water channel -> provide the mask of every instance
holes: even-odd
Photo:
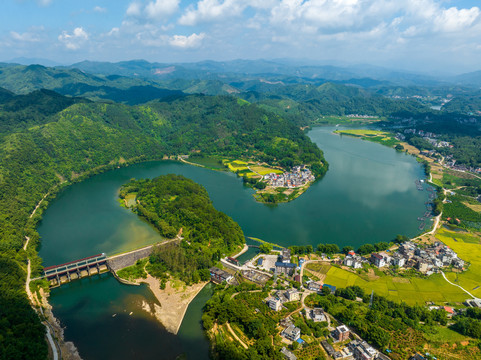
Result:
[[[328,173],[299,198],[291,203],[269,206],[255,202],[252,190],[243,186],[241,180],[231,173],[215,171],[174,162],[147,162],[101,174],[67,188],[49,206],[38,229],[42,239],[40,254],[46,266],[70,261],[102,252],[112,254],[159,241],[159,237],[153,228],[128,210],[120,207],[117,198],[119,187],[132,178],[149,178],[170,173],[181,174],[205,186],[216,208],[226,213],[239,223],[246,235],[283,245],[316,245],[321,242],[357,246],[366,243],[391,240],[398,234],[413,236],[419,231],[417,217],[424,213],[427,192],[417,190],[414,181],[424,177],[423,169],[414,158],[381,145],[334,134],[332,127],[314,128],[308,135],[323,149],[330,166]],[[206,287],[190,305],[178,335],[172,336],[144,309],[156,301],[146,286],[135,287],[120,284],[110,275],[106,275],[80,280],[53,290],[50,298],[54,313],[66,328],[64,337],[77,343],[81,357],[88,359],[116,358],[121,359],[175,359],[179,357],[191,359],[208,359],[208,343],[203,334],[200,323],[201,309],[212,293],[211,287]]]

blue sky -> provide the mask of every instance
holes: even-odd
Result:
[[[0,60],[22,57],[51,59],[60,63],[71,63],[84,60],[117,61],[142,58],[150,61],[169,62],[185,62],[205,60],[300,58],[322,63],[341,64],[370,64],[426,72],[458,73],[481,69],[481,1],[477,0],[70,0],[2,0],[0,7]]]

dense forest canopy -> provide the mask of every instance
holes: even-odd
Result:
[[[120,196],[124,197],[130,193],[136,194],[136,204],[132,209],[138,214],[155,226],[163,237],[170,239],[178,237],[183,239],[180,244],[172,245],[155,249],[149,260],[156,271],[169,271],[188,283],[195,282],[201,278],[200,274],[215,264],[223,256],[241,248],[245,241],[243,233],[239,225],[228,216],[215,209],[205,188],[189,179],[179,175],[169,174],[150,180],[134,180],[124,185],[120,191]]]

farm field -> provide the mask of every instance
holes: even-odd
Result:
[[[272,168],[267,167],[258,165],[251,165],[253,166],[249,166],[250,170],[259,174],[260,175],[264,176],[264,175],[272,173],[278,174],[282,174],[283,172],[283,171],[278,169]]]
[[[375,280],[367,280],[356,274],[340,268],[335,267],[331,267],[327,273],[325,283],[338,287],[359,286],[369,293],[373,291],[378,295],[384,296],[395,301],[403,301],[410,305],[417,304],[423,304],[428,301],[432,301],[437,303],[452,302],[463,303],[469,296],[460,289],[447,283],[440,274],[434,274],[427,279],[384,276],[380,277]]]
[[[316,123],[323,124],[341,124],[346,125],[351,124],[356,125],[369,124],[385,120],[385,118],[375,117],[370,118],[360,117],[356,117],[338,116],[332,115],[330,116],[323,116],[317,119]]]
[[[450,231],[446,229],[440,229],[436,235],[436,237],[455,251],[460,258],[470,263],[468,270],[459,274],[451,273],[447,273],[446,276],[449,280],[458,284],[477,297],[481,297],[481,246],[479,236],[473,235],[470,233],[458,232]]]
[[[260,177],[270,173],[282,174],[283,172],[282,170],[260,165],[256,163],[252,162],[248,162],[240,160],[223,160],[222,163],[229,168],[229,170],[241,176],[245,176],[248,178],[260,178]]]
[[[352,130],[339,130],[334,132],[338,134],[350,136],[359,137],[364,140],[380,143],[387,146],[393,146],[401,143],[393,135],[387,132],[377,130],[357,129]]]
[[[331,266],[327,272],[325,283],[340,287],[345,287],[355,285],[359,286],[367,292],[373,291],[377,294],[393,300],[403,301],[409,304],[421,303],[432,301],[438,303],[449,302],[461,303],[470,297],[459,288],[445,281],[441,274],[431,275],[428,279],[396,277],[386,275],[370,281],[366,276],[360,275],[337,267]],[[469,233],[449,231],[443,228],[437,232],[436,237],[455,251],[460,258],[470,263],[468,270],[462,273],[446,272],[446,277],[451,281],[461,286],[475,296],[481,297],[481,246],[479,237]]]

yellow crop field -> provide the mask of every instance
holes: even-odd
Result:
[[[250,166],[250,168],[253,172],[259,173],[258,174],[263,176],[267,174],[273,173],[278,174],[282,174],[283,172],[283,171],[278,169],[261,166],[257,165]]]

